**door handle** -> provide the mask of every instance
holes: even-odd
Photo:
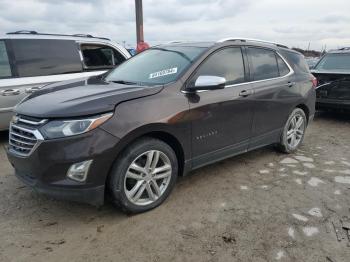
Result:
[[[30,94],[43,88],[41,87],[43,86],[34,86],[36,87],[26,88],[25,92],[29,94]]]
[[[18,89],[7,89],[2,91],[1,90],[1,95],[4,96],[11,96],[18,95],[20,94],[20,90]]]
[[[253,94],[255,92],[252,90],[244,90],[240,92],[239,95],[239,96],[244,97],[246,97]]]
[[[287,85],[289,86],[287,87],[293,87],[295,84],[295,82],[288,81]]]

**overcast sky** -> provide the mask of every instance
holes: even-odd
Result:
[[[309,41],[312,49],[320,49],[327,44],[327,49],[350,45],[350,0],[342,0],[238,0],[143,0],[145,40],[151,44],[155,44],[173,40],[216,40],[230,36],[266,39],[297,47],[307,48]],[[109,37],[119,42],[125,41],[134,46],[136,41],[135,23],[134,0],[0,0],[0,33],[24,29],[42,32],[63,33],[87,33],[99,36]]]

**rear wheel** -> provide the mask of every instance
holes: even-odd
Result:
[[[283,131],[279,145],[279,149],[284,152],[287,153],[291,153],[297,150],[297,149],[303,141],[307,124],[307,121],[305,113],[302,109],[296,107],[290,115],[284,127]]]
[[[178,172],[178,165],[176,155],[171,147],[162,141],[151,138],[144,138],[137,141],[128,147],[117,160],[112,170],[108,184],[112,197],[113,202],[119,206],[125,211],[131,213],[137,213],[146,211],[154,208],[158,206],[167,198],[175,184]]]

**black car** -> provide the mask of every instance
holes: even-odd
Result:
[[[104,202],[105,192],[109,193],[113,202],[128,212],[142,212],[158,206],[168,197],[178,177],[186,174],[192,170],[229,157],[271,144],[288,153],[295,151],[303,141],[306,128],[314,116],[316,96],[312,76],[301,54],[281,45],[254,40],[236,39],[227,39],[217,42],[173,43],[154,47],[135,56],[107,74],[74,81],[52,84],[31,95],[16,107],[16,115],[11,122],[8,155],[18,178],[39,191],[56,197],[100,205]]]
[[[350,109],[350,48],[342,48],[340,49],[330,51],[321,58],[312,71],[313,75],[317,78],[318,83],[317,92],[316,109],[340,110],[349,111]]]

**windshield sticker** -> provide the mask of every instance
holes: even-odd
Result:
[[[149,75],[149,79],[157,78],[160,77],[172,74],[176,74],[177,73],[177,69],[179,68],[176,67],[174,68],[166,69],[156,72],[152,73]]]

